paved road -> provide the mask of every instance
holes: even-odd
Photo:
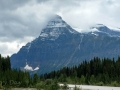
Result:
[[[104,86],[98,86],[86,85],[76,85],[76,88],[77,87],[82,89],[83,90],[120,90],[120,87],[116,87]],[[70,90],[74,90],[73,89],[75,86],[75,85],[71,84],[68,84],[68,88],[69,86]],[[63,84],[58,84],[61,86],[63,86]]]

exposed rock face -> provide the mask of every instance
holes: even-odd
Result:
[[[115,31],[101,24],[99,24],[91,28],[93,31],[86,33],[80,33],[73,29],[64,21],[62,19],[60,16],[55,16],[54,18],[49,21],[46,27],[41,32],[38,38],[37,38],[31,42],[28,43],[20,49],[18,53],[12,55],[11,58],[11,63],[13,68],[23,68],[25,65],[27,59],[27,63],[34,68],[36,67],[40,67],[39,68],[38,72],[41,74],[42,73],[49,72],[53,70],[57,70],[65,66],[70,66],[79,64],[82,61],[86,59],[86,60],[90,60],[92,58],[96,56],[103,58],[103,57],[107,57],[111,58],[116,57],[120,54],[120,33],[119,31]]]

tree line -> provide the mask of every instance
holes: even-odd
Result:
[[[2,57],[0,53],[0,71],[3,72],[7,70],[11,70],[11,65],[9,56],[5,57]]]
[[[0,53],[0,88],[11,87],[30,87],[31,86],[32,87],[37,83],[38,79],[38,75],[36,74],[33,75],[33,77],[31,77],[29,72],[16,69],[11,69],[10,57],[9,56],[5,57],[2,57]]]
[[[101,59],[97,57],[94,58],[89,61],[84,60],[84,61],[77,66],[69,67],[65,67],[57,71],[53,71],[40,76],[41,80],[42,78],[45,79],[56,79],[59,81],[57,82],[65,83],[63,82],[71,83],[80,84],[84,84],[101,85],[105,85],[120,86],[120,58],[119,56],[117,60],[106,58]]]
[[[39,75],[36,73],[35,73],[31,76],[29,72],[25,71],[23,71],[16,69],[12,69],[11,67],[10,58],[9,56],[5,57],[2,57],[0,54],[0,88],[9,87],[35,87],[39,89],[40,90],[42,89],[47,90],[56,90],[56,88],[59,88],[58,83],[72,84],[76,84],[99,85],[119,86],[120,86],[120,58],[119,56],[117,60],[107,58],[103,58],[103,59],[96,57],[92,59],[89,61],[84,60],[83,62],[78,65],[70,67],[65,67],[59,70],[50,72],[51,73],[47,73],[40,75]]]

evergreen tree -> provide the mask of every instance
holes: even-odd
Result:
[[[37,83],[39,79],[37,73],[35,73],[33,77],[33,83],[36,84],[37,84]]]

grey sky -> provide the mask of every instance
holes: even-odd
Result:
[[[78,28],[83,29],[87,31],[89,27],[95,24],[100,23],[113,27],[120,27],[120,0],[0,0],[0,53],[5,56],[6,55],[10,55],[14,53],[17,53],[21,46],[26,44],[28,42],[39,36],[40,32],[42,29],[46,24],[49,19],[53,14],[57,14],[61,16],[68,24],[75,28]]]

